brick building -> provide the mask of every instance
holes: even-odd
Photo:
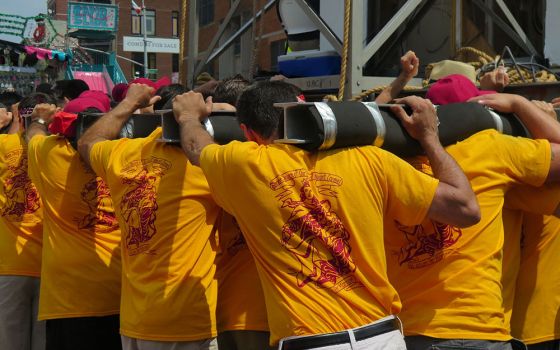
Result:
[[[285,44],[285,36],[273,6],[265,15],[262,21],[257,21],[255,29],[249,29],[218,58],[203,69],[219,79],[238,73],[249,76],[254,69],[272,70],[276,68],[278,54],[282,54]],[[150,78],[159,78],[163,76],[176,76],[179,69],[178,41],[180,34],[181,10],[181,0],[145,0],[147,16],[147,26],[148,39],[151,43],[148,56],[148,65],[151,70]],[[142,74],[142,68],[125,59],[143,63],[142,20],[132,8],[130,0],[98,0],[96,1],[82,1],[117,5],[119,9],[119,18],[118,31],[114,36],[80,38],[80,45],[104,51],[116,51],[122,58],[118,61],[128,79]],[[223,20],[229,11],[231,0],[197,0],[199,20],[199,58],[204,54]],[[260,10],[267,0],[242,0],[221,41],[223,42],[243,24],[252,17],[253,10],[255,3]],[[49,11],[55,19],[67,20],[68,0],[48,0]],[[141,0],[136,0],[137,4],[141,5]],[[253,41],[253,32],[257,38]]]

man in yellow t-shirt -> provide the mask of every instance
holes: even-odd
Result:
[[[237,103],[237,116],[249,142],[233,142],[224,146],[217,146],[199,123],[211,110],[211,101],[204,103],[200,94],[192,92],[175,98],[174,111],[181,128],[182,146],[192,163],[201,165],[216,201],[236,218],[255,260],[265,295],[272,345],[280,344],[279,349],[345,349],[349,346],[371,349],[404,349],[405,345],[394,315],[399,312],[400,302],[396,292],[387,280],[382,224],[384,216],[392,216],[410,225],[421,222],[426,216],[460,226],[468,226],[478,221],[478,207],[466,178],[438,141],[435,109],[423,99],[412,97],[403,100],[412,106],[414,112],[410,117],[400,108],[395,110],[411,134],[419,140],[433,163],[437,165],[439,181],[418,172],[394,155],[372,146],[310,153],[289,145],[271,144],[277,136],[281,111],[272,103],[296,101],[295,89],[289,83],[277,82],[259,82],[243,92]]]
[[[492,129],[477,134],[446,149],[458,162],[469,179],[480,205],[482,215],[480,223],[464,230],[429,219],[420,225],[404,225],[396,220],[389,220],[385,222],[389,278],[401,296],[403,307],[401,314],[409,349],[431,349],[435,347],[450,347],[496,349],[511,349],[511,337],[504,314],[502,279],[504,232],[502,221],[502,209],[505,194],[511,189],[523,185],[540,186],[546,182],[557,182],[559,178],[558,157],[550,157],[558,152],[558,146],[545,140],[532,140],[501,135]],[[545,135],[550,119],[528,101],[520,96],[497,94],[478,97],[474,100],[506,113],[515,112],[536,137]],[[421,158],[410,160],[419,170],[430,173],[429,163]]]
[[[560,219],[554,216],[545,216],[525,213],[523,223],[523,243],[521,253],[521,262],[518,276],[511,322],[512,334],[525,342],[530,350],[537,350],[558,349],[560,345],[560,325],[558,319],[560,312],[560,274],[557,269],[558,253],[560,246]]]
[[[84,165],[70,140],[75,136],[75,123],[77,115],[58,112],[56,105],[40,104],[35,107],[27,133],[29,166],[29,175],[41,195],[44,206],[44,238],[39,309],[39,319],[47,321],[47,350],[70,349],[121,349],[119,330],[119,315],[121,282],[120,233],[109,191],[104,181]],[[56,135],[46,136],[49,130]]]
[[[216,261],[216,277],[218,284],[217,320],[218,336],[218,345],[221,350],[267,350],[270,336],[265,305],[264,295],[254,260],[248,248],[243,235],[234,217],[224,211],[220,221],[219,240],[220,249]]]
[[[39,350],[45,348],[45,323],[37,321],[41,262],[42,236],[42,204],[36,188],[28,177],[27,145],[23,132],[23,123],[17,119],[14,124],[19,124],[21,132],[0,135],[0,349],[11,349]],[[36,103],[44,102],[48,97],[41,94],[32,94],[21,101],[19,115],[28,118]]]
[[[161,136],[161,129],[156,130],[146,138],[114,140],[124,124],[135,110],[151,105],[160,97],[153,97],[154,89],[141,84],[131,84],[124,100],[92,126],[79,140],[78,148],[83,160],[108,184],[122,234],[122,266],[123,272],[121,310],[121,329],[123,349],[132,350],[157,349],[216,349],[216,322],[215,313],[217,294],[217,284],[214,277],[216,249],[215,226],[220,210],[214,202],[201,169],[189,163],[179,147],[158,142]]]
[[[560,199],[558,186],[544,186],[538,189],[529,187],[522,188],[511,191],[506,198],[506,204],[508,211],[516,214],[515,220],[512,216],[504,216],[504,226],[507,239],[504,245],[504,275],[508,276],[507,280],[503,282],[505,291],[506,286],[512,289],[508,294],[504,293],[504,303],[506,307],[506,314],[511,320],[511,332],[513,336],[524,341],[530,350],[544,350],[558,348],[560,340],[560,329],[557,319],[560,308],[560,299],[558,292],[560,285],[560,276],[556,268],[557,252],[560,247],[560,221],[557,217],[543,214],[552,214],[558,206]],[[509,255],[509,262],[505,261]]]

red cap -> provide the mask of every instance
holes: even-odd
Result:
[[[115,102],[120,102],[124,99],[126,92],[128,88],[128,85],[124,83],[119,83],[114,86],[111,93],[112,97]]]
[[[145,84],[155,89],[153,90],[157,90],[160,88],[164,86],[170,85],[172,83],[169,77],[165,76],[155,82],[149,79],[145,78],[138,78],[131,81],[125,89],[123,95],[122,94],[123,100],[126,95],[127,91],[131,84]]]
[[[68,102],[62,111],[69,113],[79,113],[84,111],[90,108],[95,108],[104,113],[108,112],[110,109],[110,102],[108,96],[103,93],[97,94],[90,94],[83,97],[83,92],[79,97],[75,99]]]
[[[85,91],[80,94],[78,98],[92,98],[97,100],[103,105],[103,109],[99,109],[103,112],[107,112],[111,109],[111,105],[109,97],[104,92],[100,91],[96,91],[88,90],[90,91]]]
[[[77,114],[63,112],[59,110],[54,116],[52,121],[49,125],[48,129],[49,129],[50,133],[62,135],[66,137],[75,137],[76,127],[74,122],[77,118]]]
[[[426,98],[432,101],[433,104],[440,105],[465,102],[474,97],[481,95],[497,93],[494,91],[488,91],[480,90],[466,77],[460,74],[452,74],[454,75],[449,75],[440,79],[430,87],[426,94]]]

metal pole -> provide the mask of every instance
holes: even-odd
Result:
[[[194,82],[195,78],[194,73],[195,68],[198,57],[198,52],[199,20],[197,10],[197,1],[191,0],[189,3],[189,24],[188,22],[189,30],[188,55],[187,80],[186,85],[188,87],[194,87]]]
[[[146,10],[144,0],[142,0],[143,23],[143,25],[142,23],[143,29],[144,59],[144,77],[147,78],[148,76],[148,61],[147,42],[148,44],[147,35],[147,25]]]

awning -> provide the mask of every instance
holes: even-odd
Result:
[[[113,40],[115,37],[114,33],[106,31],[88,30],[80,29],[75,31],[68,33],[68,36],[75,38],[82,39],[105,40]]]

